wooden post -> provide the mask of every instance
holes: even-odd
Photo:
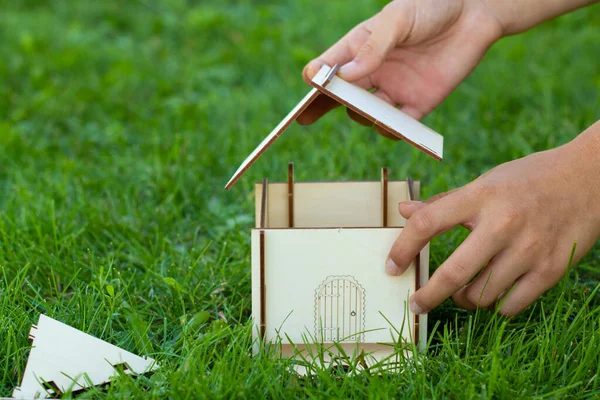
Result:
[[[382,168],[381,174],[382,190],[382,227],[388,227],[388,172],[387,168]]]
[[[409,194],[409,200],[414,201],[415,199],[414,191],[413,186],[413,181],[411,177],[409,175],[407,178],[407,183]]]
[[[265,272],[265,235],[267,207],[268,185],[268,179],[264,178],[262,185],[261,213],[260,224],[259,246],[260,256],[259,278],[260,306],[260,310],[259,333],[261,340],[264,340],[266,329],[266,295]]]
[[[265,228],[267,213],[266,207],[267,207],[268,185],[268,179],[264,177],[262,184],[262,192],[261,205],[260,224],[260,228],[263,229]]]
[[[261,229],[259,238],[260,242],[260,285],[260,320],[259,331],[260,339],[264,340],[266,329],[266,296],[265,273],[265,231]]]
[[[420,252],[416,255],[415,262],[415,292],[420,289]],[[419,315],[415,313],[414,322],[414,341],[417,346],[419,342],[420,331],[419,333]],[[407,177],[407,181],[409,196],[409,200],[413,201],[415,199],[415,195],[413,185],[413,181],[411,177]]]
[[[294,177],[294,166],[292,161],[288,165],[288,226],[293,229],[294,225],[294,182],[295,184]]]

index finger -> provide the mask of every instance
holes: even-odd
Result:
[[[434,273],[427,284],[417,291],[410,299],[410,309],[417,314],[426,313],[436,307],[463,287],[502,249],[502,242],[489,234],[488,230],[480,226],[479,229],[475,229],[455,251]]]
[[[426,205],[416,211],[408,218],[407,223],[392,247],[388,257],[387,270],[390,275],[400,275],[409,267],[417,255],[432,238],[470,220],[474,213],[473,200],[464,190],[457,190],[434,202]]]
[[[363,23],[354,28],[321,55],[307,64],[303,70],[302,75],[305,82],[309,83],[323,65],[327,65],[332,66],[336,64],[343,65],[347,63],[353,59],[356,51],[369,37],[369,33],[364,28]],[[297,121],[302,125],[306,125],[314,123],[323,115],[340,105],[338,102],[326,96],[321,95],[298,116]],[[354,83],[362,87],[368,89],[370,84],[367,78]]]
[[[313,77],[317,74],[322,65],[326,64],[330,66],[337,64],[341,66],[351,61],[355,56],[356,52],[369,37],[369,32],[365,30],[363,22],[355,27],[317,58],[309,62],[305,67],[302,74],[305,81],[309,84]]]

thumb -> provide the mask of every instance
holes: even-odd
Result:
[[[353,60],[341,67],[338,74],[344,79],[348,81],[355,81],[365,77],[376,71],[380,66],[391,49],[396,45],[397,37],[397,31],[394,23],[385,23],[382,17],[374,21],[375,26],[366,42],[361,47]]]

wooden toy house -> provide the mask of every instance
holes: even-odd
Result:
[[[347,355],[359,356],[368,364],[393,362],[389,357],[395,352],[394,344],[416,343],[421,348],[427,341],[427,315],[415,315],[408,309],[408,298],[428,280],[429,245],[424,248],[407,271],[400,276],[388,276],[385,271],[387,255],[406,222],[397,211],[398,202],[419,198],[420,184],[411,180],[389,181],[386,168],[382,170],[381,181],[360,182],[294,182],[293,164],[289,164],[287,183],[269,183],[266,179],[255,185],[255,227],[252,232],[252,315],[255,325],[255,338],[279,345],[280,355],[314,360],[318,344],[330,349],[325,358],[330,359],[342,350]],[[283,132],[317,96],[326,95],[348,107],[400,138],[440,161],[442,157],[443,137],[372,94],[336,76],[336,69],[324,65],[311,82],[314,87],[302,101],[291,111],[242,164],[225,187],[230,188],[250,166]]]

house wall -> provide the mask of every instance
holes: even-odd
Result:
[[[381,227],[383,210],[382,189],[382,182],[300,182],[294,184],[294,227]],[[283,228],[289,226],[288,191],[288,183],[268,183],[266,224],[266,228]],[[388,226],[395,227],[403,227],[406,221],[399,213],[397,207],[399,202],[409,200],[408,186],[406,181],[389,181],[388,186]],[[255,213],[256,227],[260,227],[260,222],[262,198],[262,182],[255,185],[256,206]],[[415,196],[418,200],[419,182],[414,182]]]
[[[316,300],[317,292],[322,283],[332,276],[339,277],[349,276],[358,282],[364,290],[364,326],[362,340],[367,343],[398,341],[399,335],[404,340],[410,342],[414,340],[413,315],[408,309],[408,299],[415,289],[415,268],[414,263],[403,275],[394,277],[386,274],[385,265],[389,249],[402,230],[401,228],[364,228],[360,229],[264,229],[264,247],[266,314],[266,340],[273,340],[280,336],[283,343],[302,343],[308,341],[318,341],[320,321],[316,320]],[[252,293],[253,315],[257,328],[260,320],[260,230],[256,229],[252,231]],[[330,313],[325,317],[329,319],[328,326],[335,326],[335,319],[344,320],[336,314]],[[360,310],[338,308],[344,312],[355,312],[359,316]]]

